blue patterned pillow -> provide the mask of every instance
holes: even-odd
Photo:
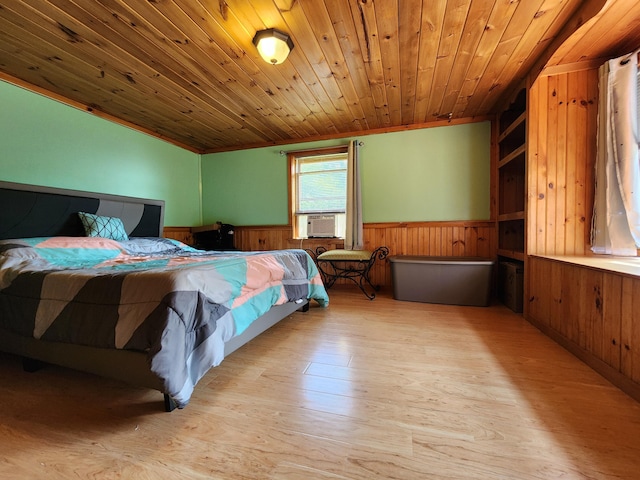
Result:
[[[77,212],[80,218],[84,227],[86,236],[91,237],[101,237],[119,241],[128,240],[128,237],[121,219],[116,217],[112,217],[100,216],[83,212]]]

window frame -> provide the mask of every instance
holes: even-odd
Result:
[[[296,200],[298,192],[296,178],[296,159],[313,156],[318,156],[340,154],[348,154],[348,145],[342,145],[340,146],[319,148],[287,152],[288,166],[288,185],[289,193],[288,197],[289,205],[289,211],[288,220],[291,227],[292,234],[294,239],[298,239],[302,238],[299,234],[296,219]]]

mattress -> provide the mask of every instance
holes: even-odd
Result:
[[[196,383],[211,367],[219,364],[224,358],[224,343],[243,332],[255,320],[275,305],[311,299],[326,307],[329,300],[314,262],[304,250],[290,250],[259,252],[209,252],[194,249],[174,240],[158,238],[136,238],[120,242],[100,237],[41,237],[0,240],[0,328],[20,335],[48,341],[83,345],[99,348],[132,350],[146,353],[151,371],[159,377],[167,394],[181,407],[187,404]]]

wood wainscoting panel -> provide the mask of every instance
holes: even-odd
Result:
[[[604,301],[602,289],[603,281],[603,272],[589,269],[580,268],[580,283],[581,281],[579,308],[573,315],[577,314],[579,330],[579,346],[592,354],[601,361],[603,358],[602,346],[603,326],[603,305]],[[610,302],[609,297],[606,302]]]
[[[450,256],[468,256],[495,259],[497,246],[495,222],[490,221],[453,221],[449,222],[414,222],[372,223],[364,225],[364,249],[373,250],[381,245],[389,248],[389,256],[399,255]],[[244,251],[272,250],[298,248],[315,250],[319,245],[329,249],[343,248],[343,239],[293,239],[291,226],[284,225],[270,226],[235,226],[235,248]],[[382,261],[377,261],[371,271],[370,278],[375,285],[392,286],[390,262],[388,258]],[[164,236],[190,244],[194,243],[190,227],[164,227]],[[349,280],[341,279],[336,283],[347,283]]]
[[[529,260],[529,267],[526,273],[529,277],[529,309],[526,318],[543,332],[636,399],[640,400],[640,312],[640,278],[628,275],[551,259],[532,256]]]
[[[622,372],[625,373],[624,367],[621,364],[622,316],[623,307],[627,314],[628,318],[634,312],[631,310],[627,311],[627,307],[623,305],[623,285],[632,286],[634,282],[632,279],[609,273],[605,273],[603,280],[603,294],[608,300],[604,306],[603,317],[603,336],[602,334],[603,346],[602,357],[603,361],[613,368],[618,369],[622,368]],[[631,300],[631,295],[625,295],[625,297]]]
[[[405,222],[369,223],[364,225],[364,248],[371,250],[383,245],[389,248],[389,256],[398,255],[463,256],[474,256],[492,259],[496,257],[496,232],[495,223],[491,221],[454,221],[450,222]],[[290,226],[236,226],[235,248],[249,251],[294,248],[314,249],[321,245],[328,249],[343,248],[341,239],[292,239],[292,231]],[[384,286],[392,286],[390,263],[388,259],[376,263],[370,274],[373,284]],[[338,283],[347,282],[341,278]]]
[[[623,279],[622,287],[621,322],[621,340],[619,345],[621,366],[622,373],[630,378],[635,382],[640,383],[640,279],[627,277]]]
[[[163,230],[163,235],[165,238],[169,238],[177,240],[189,245],[193,245],[193,237],[191,227],[185,227],[165,226]]]

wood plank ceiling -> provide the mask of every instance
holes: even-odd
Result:
[[[0,71],[5,79],[16,79],[135,126],[197,152],[209,152],[326,138],[452,119],[485,116],[526,73],[583,1],[577,0],[349,0],[4,0],[0,6]],[[295,47],[286,63],[275,66],[261,60],[251,41],[256,31],[273,27],[291,34]]]

